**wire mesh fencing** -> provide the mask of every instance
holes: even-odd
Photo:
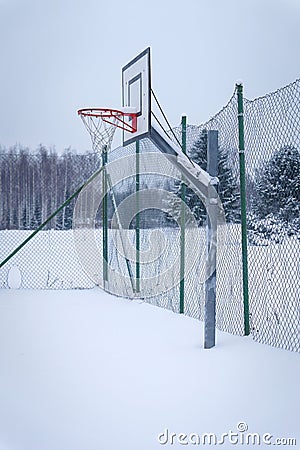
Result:
[[[164,157],[148,138],[137,143],[114,149],[108,155],[108,165],[90,185],[82,190],[77,198],[59,211],[54,219],[0,269],[0,288],[13,287],[19,274],[20,287],[50,289],[90,288],[97,285],[117,295],[143,299],[151,304],[179,312],[180,304],[181,257],[184,252],[184,314],[204,320],[205,282],[205,265],[207,246],[205,206],[197,196],[187,185],[184,235],[185,239],[182,248],[182,233],[180,191],[183,180],[180,171]],[[300,113],[300,79],[274,93],[251,101],[244,99],[249,285],[251,332],[256,341],[300,352],[299,280],[300,213]],[[205,170],[207,169],[207,136],[210,129],[218,132],[219,195],[224,208],[225,220],[218,228],[217,283],[217,327],[221,330],[240,335],[244,334],[244,318],[241,236],[239,152],[237,98],[235,91],[227,105],[204,125],[187,125],[187,154]],[[82,183],[102,165],[100,154],[81,155],[76,161],[70,156],[47,158],[43,152],[34,156],[14,150],[11,154],[1,153],[1,189],[0,232],[1,242],[0,257],[2,261],[64,200]],[[103,233],[103,187],[105,183],[107,196],[107,231]],[[168,135],[181,141],[183,128],[177,127]],[[107,247],[107,262],[103,262],[103,247]]]
[[[254,100],[244,102],[245,116],[246,157],[248,204],[248,233],[249,279],[252,331],[255,340],[295,351],[300,351],[299,257],[300,253],[300,79],[275,92]]]
[[[98,155],[89,154],[85,155],[75,154],[69,151],[59,156],[53,150],[40,147],[37,152],[31,154],[27,148],[16,147],[0,153],[0,187],[1,191],[0,202],[0,259],[1,263],[21,246],[20,250],[0,268],[0,285],[2,289],[19,285],[24,288],[43,289],[58,289],[89,288],[95,285],[86,275],[81,265],[74,246],[72,226],[73,209],[76,201],[76,197],[64,207],[59,208],[71,194],[99,167],[100,161]],[[44,227],[40,227],[55,210],[59,210]],[[29,237],[34,234],[33,239]]]
[[[147,191],[157,199],[160,189],[174,194],[165,200],[165,205],[155,211],[153,207],[147,209],[143,203],[139,229],[141,252],[151,251],[151,259],[140,263],[140,292],[134,292],[129,283],[117,283],[115,277],[109,278],[107,286],[108,290],[119,295],[144,298],[149,303],[179,312],[180,306],[180,271],[179,262],[181,249],[180,244],[180,206],[175,212],[178,192],[181,182],[181,174],[155,147],[150,140],[145,139],[139,143],[139,151],[145,158],[145,167],[140,176],[140,192]],[[237,334],[243,334],[243,309],[242,282],[240,276],[241,266],[238,191],[237,181],[229,188],[224,179],[231,180],[238,177],[238,171],[233,172],[226,161],[228,157],[226,148],[221,135],[220,157],[223,173],[221,179],[221,191],[226,197],[227,205],[225,211],[229,220],[219,228],[219,242],[217,264],[217,325],[219,329]],[[200,199],[192,192],[191,197],[186,200],[187,206],[197,220],[192,224],[188,219],[185,225],[185,271],[184,276],[185,292],[184,313],[192,317],[204,320],[206,248],[207,244],[204,205],[199,209]],[[128,268],[117,245],[110,244],[110,259],[114,272],[122,270],[123,277],[128,277]],[[205,136],[209,125],[214,129],[214,124],[207,124],[206,128],[191,126],[187,128],[187,149],[189,154],[195,144]],[[110,161],[120,161],[120,167],[124,165],[124,156],[135,155],[137,147],[133,144],[123,148],[114,150],[109,156]],[[135,192],[135,177],[122,180],[122,191],[131,194]],[[126,228],[125,232],[131,235],[127,242],[134,248],[136,244],[136,231]],[[231,153],[236,149],[236,143],[233,139],[230,143]],[[175,129],[177,140],[181,140],[181,129]],[[232,100],[232,128],[234,128],[234,104]],[[206,155],[206,141],[200,152]],[[134,263],[131,269],[135,277],[136,268]],[[170,217],[170,209],[173,213],[173,218]],[[118,198],[118,205],[122,198]],[[113,236],[113,229],[109,232]]]

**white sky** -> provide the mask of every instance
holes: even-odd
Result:
[[[245,87],[245,95],[249,98],[263,95],[293,81],[300,76],[300,4],[299,0],[151,0],[152,2],[128,0],[0,0],[0,145],[9,146],[18,143],[34,149],[41,143],[47,146],[54,145],[59,152],[69,146],[81,152],[90,149],[89,137],[76,113],[80,107],[121,106],[121,67],[149,45],[152,52],[152,85],[173,126],[178,125],[182,114],[187,114],[190,123],[200,123],[207,120],[226,104],[233,92],[236,80],[243,79]]]

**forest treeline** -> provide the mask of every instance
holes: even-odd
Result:
[[[99,156],[93,153],[79,154],[69,149],[59,156],[56,151],[41,146],[33,153],[19,145],[8,150],[2,149],[0,153],[1,168],[0,173],[0,229],[35,229],[42,223],[82,184],[98,169],[101,163]],[[72,225],[72,217],[74,204],[75,199],[48,223],[47,228],[60,229],[70,229]]]
[[[7,150],[0,147],[0,229],[13,229],[34,230],[40,225],[101,166],[101,155],[89,152],[82,155],[68,148],[62,155],[41,145],[34,153],[21,146],[16,146]],[[247,189],[248,229],[250,241],[258,244],[263,239],[279,241],[286,234],[300,236],[300,151],[292,146],[283,146],[275,151],[252,175],[247,174]],[[156,210],[147,210],[140,213],[140,227],[145,228],[168,226],[178,226],[180,213],[180,183],[172,183],[168,180],[151,178],[141,175],[140,189],[159,188],[174,192],[175,196],[168,206],[166,213]],[[239,183],[233,175],[230,158],[224,149],[220,152],[219,167],[219,194],[225,211],[226,221],[237,223],[240,219]],[[67,230],[71,228],[75,199],[67,205],[47,224],[46,229]],[[191,158],[205,170],[206,166],[207,137],[205,129],[189,152]],[[205,223],[206,211],[194,192],[188,188],[186,192],[186,202],[200,226]],[[115,202],[118,206],[127,196],[135,192],[135,179],[126,179],[113,189]],[[114,207],[111,195],[108,196],[108,217],[110,223],[114,213]],[[96,216],[96,221],[102,221],[100,209]],[[133,218],[130,227],[135,223]]]
[[[41,145],[34,153],[28,149],[21,146],[16,146],[7,150],[3,149],[0,153],[1,168],[0,173],[0,229],[34,230],[40,225],[70,197],[102,164],[101,155],[89,152],[81,155],[70,149],[59,155],[55,150],[47,148]],[[230,221],[239,216],[238,191],[237,185],[233,183],[230,169],[224,163],[221,167],[221,180],[225,179],[220,194],[225,207],[226,216]],[[178,225],[178,220],[174,221],[171,214],[154,209],[140,212],[140,228],[148,228],[165,226],[172,227]],[[76,197],[65,207],[46,225],[45,229],[67,230],[72,228],[72,221]],[[180,189],[169,180],[158,177],[151,179],[146,175],[140,177],[140,189],[158,188],[173,192],[180,198]],[[114,202],[118,205],[129,195],[135,193],[135,179],[126,179],[114,188]],[[187,203],[201,226],[205,217],[204,206],[194,192],[193,192],[190,199],[187,194]],[[108,195],[108,217],[110,225],[114,212],[114,207],[111,195]],[[207,139],[206,135],[200,137],[201,155],[206,152]],[[98,225],[102,222],[101,207],[96,214],[96,221]],[[135,227],[135,217],[130,223],[125,226]],[[197,159],[201,159],[197,152],[191,156]],[[170,208],[175,210],[175,206],[170,204]]]

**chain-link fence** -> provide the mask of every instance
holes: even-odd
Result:
[[[203,126],[187,126],[187,153],[193,159],[195,152],[204,157],[202,161],[196,160],[206,170],[207,130],[219,130],[219,166],[222,170],[220,181],[220,196],[225,207],[226,223],[219,227],[219,241],[217,263],[217,327],[225,331],[242,335],[244,331],[243,312],[241,239],[240,224],[238,146],[237,113],[236,99],[234,95],[228,105],[214,119]],[[141,249],[148,249],[152,245],[160,256],[150,263],[141,263],[141,296],[149,303],[179,312],[180,308],[180,269],[178,265],[180,257],[180,209],[175,198],[170,198],[163,214],[155,214],[153,209],[142,213],[140,229]],[[207,240],[205,222],[202,215],[204,208],[198,196],[190,190],[185,202],[198,223],[196,231],[187,221],[185,235],[184,313],[200,320],[204,320],[205,288],[205,268]],[[139,145],[140,154],[152,155],[153,164],[148,161],[140,178],[140,189],[152,190],[156,196],[158,188],[172,192],[179,200],[181,173],[165,158],[159,158],[160,152],[149,139],[143,139]],[[109,161],[136,154],[136,145],[132,144],[124,148],[115,149],[109,156]],[[123,275],[126,275],[127,269],[122,256],[116,246],[110,245],[111,260],[115,265],[115,270],[119,270],[123,263]],[[129,283],[117,288],[119,295],[136,296]],[[155,276],[151,291],[143,290],[143,280]],[[124,191],[133,193],[135,189],[134,179],[128,179]],[[108,283],[108,289],[116,293],[115,280],[111,279]],[[181,127],[172,130],[179,142],[181,141]],[[134,246],[136,234],[132,231],[130,243]],[[163,231],[163,240],[154,234],[159,230]],[[173,216],[178,220],[170,220],[168,210],[173,210]],[[168,273],[168,281],[164,273],[171,266],[173,270]],[[174,213],[176,206],[179,211]],[[158,158],[155,162],[155,152]],[[133,265],[132,272],[136,271]]]
[[[99,166],[100,160],[98,155],[90,154],[82,155],[67,151],[61,157],[53,151],[41,146],[35,153],[30,153],[28,149],[20,147],[14,147],[5,152],[0,151],[0,237],[1,241],[0,252],[0,261],[2,262],[37,230],[42,229],[33,236],[0,270],[0,286],[4,288],[20,285],[24,288],[45,289],[51,288],[58,289],[85,288],[95,286],[85,274],[80,263],[73,244],[72,220],[75,198],[63,208],[59,208],[72,193],[91,176]],[[41,225],[56,209],[60,210],[41,229]]]
[[[109,153],[107,171],[111,179],[107,201],[108,217],[107,240],[102,232],[103,218],[102,213],[104,176],[102,171],[92,186],[82,189],[77,206],[76,232],[71,231],[74,203],[67,204],[44,230],[38,233],[0,269],[0,286],[4,288],[16,286],[27,288],[89,288],[99,284],[114,294],[135,298],[140,297],[155,305],[180,312],[180,263],[181,253],[180,198],[181,174],[158,150],[147,138],[139,142],[138,154],[136,144],[115,149]],[[299,283],[300,209],[300,142],[300,79],[290,85],[276,92],[252,101],[244,100],[248,243],[249,291],[251,330],[255,340],[295,351],[300,351]],[[206,170],[207,134],[209,130],[218,130],[219,195],[224,208],[225,222],[218,229],[217,286],[217,328],[236,334],[244,334],[244,323],[241,236],[238,126],[237,97],[235,92],[227,105],[208,122],[199,126],[189,125],[187,129],[187,154]],[[1,154],[1,191],[2,197],[0,225],[1,249],[1,262],[24,240],[49,212],[59,206],[58,194],[63,192],[62,202],[101,165],[99,155],[83,155],[75,170],[70,160],[44,162],[47,177],[43,180],[39,174],[42,166],[31,164],[20,178],[17,162],[20,168],[25,166],[15,154],[10,161],[6,153]],[[204,319],[206,239],[205,209],[198,197],[187,187],[186,206],[194,220],[186,220],[185,238],[184,313],[198,319]],[[104,284],[102,253],[106,245],[109,270]],[[139,215],[127,216],[132,209],[126,199],[132,197]],[[137,177],[135,173],[139,163],[139,194],[136,198]],[[176,127],[173,132],[181,142],[181,127]],[[45,191],[51,192],[50,196],[41,197]],[[80,254],[80,250],[84,251],[84,265]],[[143,211],[142,205],[146,200],[148,205]],[[116,218],[116,209],[121,212]]]
[[[249,287],[252,325],[252,332],[255,340],[295,351],[300,351],[299,263],[300,249],[300,79],[275,92],[252,101],[244,100],[245,114],[246,162],[247,176],[248,210]]]

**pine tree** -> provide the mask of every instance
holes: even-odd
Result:
[[[65,209],[64,220],[63,229],[68,230],[72,228],[72,221],[74,205],[74,200],[66,205],[64,209]],[[70,196],[71,195],[68,189],[67,189],[66,193],[66,197],[65,200],[67,200]]]
[[[219,196],[224,208],[226,220],[230,222],[238,222],[240,218],[239,199],[239,192],[237,183],[229,164],[227,151],[218,149],[218,167],[219,189]],[[190,159],[198,164],[203,170],[207,171],[207,130],[203,129],[198,139],[191,148],[188,153]],[[206,209],[197,194],[192,189],[187,187],[186,192],[186,198],[185,202],[193,214],[199,225],[203,225],[206,218]],[[180,203],[181,183],[177,182],[174,191],[177,197],[170,202],[168,213],[170,218],[171,216],[178,222],[180,215]]]
[[[41,210],[41,206],[39,201],[38,198],[36,198],[35,203],[33,216],[31,219],[31,229],[35,229],[39,226],[41,225],[42,221]]]
[[[28,227],[27,218],[27,211],[26,204],[23,208],[23,211],[21,221],[21,229],[25,229],[23,230],[30,228]]]
[[[274,152],[272,156],[268,161],[264,163],[256,173],[254,180],[254,198],[252,204],[252,209],[249,223],[250,237],[253,243],[260,237],[274,240],[279,243],[283,235],[288,234],[288,235],[299,234],[300,230],[300,151],[293,146],[285,146]]]
[[[300,216],[299,215],[300,187],[300,151],[293,147],[283,147],[275,152],[270,159],[257,173],[255,179],[255,195],[253,207],[253,211],[256,216],[261,219],[271,214],[278,216],[282,220],[288,221]]]

